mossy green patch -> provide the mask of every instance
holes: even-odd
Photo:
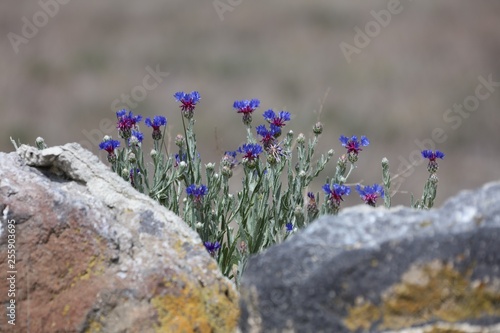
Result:
[[[401,282],[391,287],[381,297],[381,303],[377,305],[367,301],[356,305],[348,309],[348,314],[343,322],[352,331],[360,328],[367,329],[379,321],[380,327],[386,329],[397,329],[425,323],[435,320],[439,320],[447,322],[454,322],[475,319],[490,315],[500,315],[500,290],[489,288],[487,283],[470,282],[471,270],[461,273],[450,264],[445,265],[437,260],[430,263],[412,266],[402,277]]]

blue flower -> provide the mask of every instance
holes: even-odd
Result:
[[[122,109],[124,110],[117,111],[116,113],[118,120],[117,128],[119,129],[120,136],[125,139],[129,138],[131,134],[131,130],[137,128],[137,124],[142,120],[142,116],[140,115],[134,116],[132,111],[129,111],[128,116],[127,114],[127,110]]]
[[[423,150],[421,153],[423,157],[429,159],[428,168],[427,166],[428,171],[432,174],[437,172],[438,168],[438,164],[436,160],[438,158],[443,159],[445,155],[445,154],[440,151],[436,150],[434,153],[432,150]]]
[[[235,101],[233,104],[233,108],[238,110],[237,113],[250,114],[254,112],[256,108],[258,108],[261,102],[257,99],[253,99],[251,100],[247,100]]]
[[[333,189],[327,182],[322,188],[327,196],[328,200],[338,206],[343,199],[342,196],[347,195],[349,195],[351,191],[349,187],[345,186],[346,185],[333,184]]]
[[[264,117],[269,123],[274,125],[280,128],[286,125],[285,122],[290,120],[290,113],[285,111],[280,111],[277,116],[274,111],[272,109],[268,109],[270,110],[265,111],[263,115]]]
[[[363,188],[358,184],[356,187],[356,191],[358,192],[360,196],[365,202],[367,204],[371,206],[375,207],[376,203],[376,200],[380,197],[384,198],[384,191],[383,187],[378,184],[373,184],[375,185],[371,186],[368,185]]]
[[[107,141],[103,141],[99,144],[99,148],[108,152],[108,154],[112,154],[116,148],[120,146],[120,142],[116,140],[105,140]]]
[[[245,158],[249,161],[253,161],[253,160],[258,158],[259,154],[263,151],[261,146],[259,144],[255,144],[249,143],[251,144],[243,144],[238,150],[238,152],[244,154],[243,158]]]
[[[146,118],[145,123],[148,127],[152,127],[154,131],[155,130],[159,130],[160,126],[165,126],[167,123],[167,119],[163,116],[154,116],[153,120],[152,122],[150,118]]]
[[[434,153],[432,150],[423,150],[421,153],[423,157],[429,159],[429,161],[434,161],[438,158],[443,159],[445,155],[445,154],[440,151],[436,150]]]
[[[208,187],[204,185],[200,185],[198,188],[194,183],[186,188],[186,192],[188,196],[192,197],[195,202],[201,202],[202,198],[208,193]]]
[[[175,93],[174,96],[175,97],[177,101],[181,102],[181,103],[180,107],[183,112],[184,116],[187,118],[191,118],[193,115],[193,109],[194,111],[196,105],[200,100],[201,99],[200,94],[196,91],[194,91],[190,93],[179,92]]]
[[[294,228],[292,223],[291,222],[287,222],[289,223],[286,223],[286,232],[289,233],[293,232]]]
[[[348,158],[351,163],[355,163],[358,159],[358,153],[362,150],[361,146],[368,146],[370,142],[369,141],[366,137],[367,136],[361,136],[361,141],[358,141],[357,136],[353,136],[349,138],[343,135],[341,135],[339,139],[342,145],[346,148],[347,148]]]
[[[206,249],[210,254],[210,255],[214,257],[215,256],[217,251],[219,250],[221,246],[219,242],[218,241],[214,242],[211,242],[207,241],[203,243]]]
[[[141,132],[134,130],[133,129],[130,138],[128,138],[128,144],[130,145],[134,144],[138,144],[142,142],[143,139],[144,141],[144,134],[141,133]]]
[[[163,116],[154,116],[153,120],[152,122],[150,118],[146,118],[145,123],[148,127],[152,127],[153,129],[152,136],[155,141],[157,141],[161,139],[162,138],[162,134],[160,130],[160,126],[166,126],[167,122],[167,119]]]
[[[274,143],[276,137],[280,134],[281,130],[280,128],[273,124],[271,124],[269,130],[267,129],[265,125],[260,125],[256,127],[256,133],[262,137],[261,142],[262,143],[264,147],[268,147]]]

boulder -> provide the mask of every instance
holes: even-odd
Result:
[[[242,332],[328,332],[341,333],[354,332],[421,333],[500,332],[500,183],[495,182],[474,191],[466,191],[447,201],[441,208],[425,211],[399,207],[388,210],[382,207],[358,206],[343,210],[338,216],[324,216],[286,241],[250,259],[240,286],[242,316],[239,325]]]
[[[150,198],[138,192],[101,162],[95,155],[75,143],[41,150],[23,145],[14,153],[0,153],[0,273],[12,278],[7,282],[3,277],[0,295],[2,314],[1,332],[233,332],[236,328],[239,316],[238,295],[233,284],[223,276],[195,233],[177,216]],[[15,315],[13,325],[5,323],[6,313]],[[15,261],[7,257],[8,250],[15,254]],[[5,307],[15,304],[14,311]]]

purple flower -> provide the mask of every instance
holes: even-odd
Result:
[[[211,242],[207,241],[203,243],[206,249],[210,254],[213,258],[215,256],[217,251],[219,250],[221,246],[219,242],[218,241],[214,242]]]
[[[359,142],[356,135],[349,138],[343,135],[341,135],[339,139],[342,145],[346,148],[347,148],[348,158],[351,163],[355,163],[358,159],[358,153],[362,150],[361,146],[368,146],[370,142],[369,141],[366,137],[367,136],[361,136],[361,140]]]
[[[160,140],[162,136],[160,129],[160,126],[166,126],[167,122],[167,119],[163,116],[154,116],[153,120],[152,122],[150,118],[146,118],[145,123],[148,127],[152,127],[153,131],[152,136],[155,141]]]
[[[428,168],[427,166],[428,171],[432,174],[436,173],[438,169],[438,164],[436,160],[438,158],[443,159],[445,155],[445,154],[440,151],[436,150],[434,153],[432,150],[423,150],[421,153],[423,157],[429,159]]]
[[[285,122],[290,120],[290,113],[285,111],[280,111],[277,116],[276,114],[272,109],[268,109],[270,110],[265,111],[263,115],[264,117],[269,123],[274,125],[280,128],[286,125]]]
[[[291,222],[287,222],[289,223],[286,223],[286,232],[289,233],[293,232],[293,230],[294,228],[292,223]]]
[[[132,129],[136,129],[138,124],[142,119],[141,115],[134,116],[132,111],[129,112],[127,116],[127,110],[123,109],[116,112],[117,117],[118,121],[117,127],[122,138],[127,139],[130,137]]]
[[[199,203],[202,199],[208,192],[208,187],[204,185],[201,185],[197,187],[194,183],[186,188],[186,192],[188,196],[192,197],[194,201]]]
[[[255,144],[249,143],[251,144],[243,144],[238,150],[238,152],[244,154],[243,158],[248,160],[249,161],[253,161],[253,160],[258,158],[259,154],[263,151],[261,146],[259,144]]]
[[[333,189],[327,182],[322,188],[327,196],[327,197],[329,201],[337,206],[339,206],[341,201],[343,201],[343,200],[342,196],[347,195],[349,195],[351,191],[349,187],[345,186],[346,185],[333,184]]]
[[[363,188],[358,184],[356,187],[356,191],[358,192],[360,196],[365,202],[367,204],[371,206],[375,207],[376,203],[376,201],[379,197],[383,198],[384,196],[384,191],[383,187],[378,184],[373,184],[375,185],[371,186],[368,185]]]
[[[180,107],[183,112],[184,116],[189,119],[193,117],[193,112],[197,103],[199,102],[201,98],[199,93],[196,91],[194,91],[190,93],[179,92],[175,93],[174,96],[175,97],[177,101],[181,102],[181,103]]]

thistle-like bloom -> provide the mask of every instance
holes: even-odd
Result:
[[[116,114],[118,121],[117,127],[119,131],[120,136],[124,139],[130,138],[132,129],[136,129],[138,124],[142,119],[141,115],[134,116],[132,111],[127,112],[127,110],[123,109],[116,112]]]
[[[290,120],[290,113],[285,111],[280,111],[277,115],[272,109],[268,109],[270,110],[265,111],[263,115],[264,117],[269,123],[274,125],[280,128],[286,125],[285,122]]]
[[[382,186],[378,184],[374,184],[373,186],[369,186],[369,185],[362,187],[358,184],[356,187],[356,190],[360,196],[364,201],[367,204],[374,207],[376,206],[376,201],[379,197],[383,198],[384,196],[384,190]]]
[[[152,127],[153,129],[152,138],[156,141],[160,140],[162,136],[160,129],[161,126],[166,126],[167,122],[167,119],[163,116],[154,116],[153,120],[152,122],[150,118],[146,118],[145,123],[148,127]]]
[[[187,195],[191,197],[194,201],[195,202],[200,203],[203,198],[208,192],[208,187],[205,185],[201,185],[197,187],[194,183],[186,188],[186,191]]]
[[[233,104],[233,108],[237,110],[237,113],[242,113],[243,115],[243,123],[246,125],[250,125],[252,120],[251,114],[260,106],[260,101],[257,99],[253,99],[251,100],[247,100],[235,101]]]
[[[366,137],[367,136],[361,136],[361,140],[359,142],[356,135],[349,138],[343,135],[341,135],[339,139],[343,147],[347,148],[348,158],[351,163],[353,163],[357,162],[358,158],[358,153],[362,150],[361,146],[368,146],[370,142],[369,141]]]
[[[337,207],[338,207],[343,200],[342,196],[347,195],[349,195],[351,191],[349,187],[345,186],[346,185],[333,184],[333,189],[327,182],[322,188],[327,196],[327,199],[333,204]]]
[[[275,138],[280,135],[278,134],[282,131],[281,130],[280,128],[273,124],[271,124],[269,130],[267,129],[265,125],[260,125],[256,127],[256,133],[262,137],[261,142],[263,144],[264,148],[266,148],[275,143]]]
[[[434,153],[432,150],[423,150],[421,153],[423,157],[429,159],[428,167],[428,171],[432,174],[436,173],[438,169],[438,164],[436,160],[438,158],[443,159],[445,155],[445,154],[440,151],[436,150]]]
[[[248,144],[243,144],[238,150],[238,152],[244,154],[242,158],[242,162],[250,168],[251,168],[255,167],[257,163],[256,160],[258,159],[259,155],[263,151],[262,147],[258,144],[255,144],[252,143]]]
[[[174,96],[175,97],[177,101],[181,102],[181,103],[180,107],[184,116],[188,119],[192,118],[193,116],[193,112],[197,103],[199,102],[201,98],[199,93],[196,91],[194,91],[190,93],[179,92],[175,93]]]
[[[216,257],[215,256],[217,252],[220,248],[221,246],[219,242],[218,241],[214,242],[210,242],[208,241],[203,243],[206,249],[212,257]]]
[[[129,147],[131,145],[137,145],[140,143],[142,143],[144,136],[142,132],[136,130],[132,130],[131,135],[128,140]]]
[[[99,148],[108,152],[108,157],[107,155],[108,162],[113,163],[116,161],[116,155],[114,151],[120,144],[120,142],[116,140],[104,140],[99,144]]]

